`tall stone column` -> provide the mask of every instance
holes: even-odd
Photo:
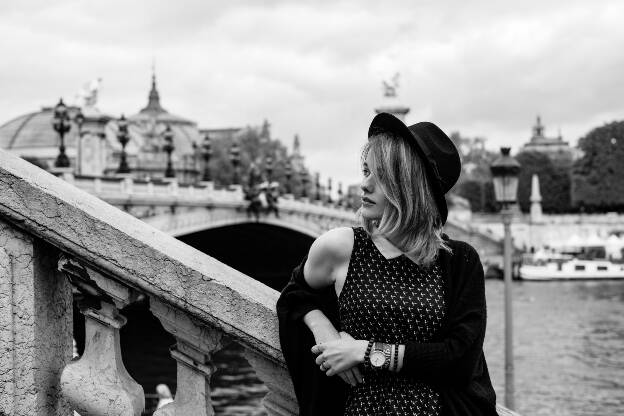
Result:
[[[150,308],[152,312],[160,321],[165,329],[175,337],[177,342],[171,349],[172,356],[177,362],[177,388],[174,402],[166,405],[156,411],[153,416],[210,416],[215,415],[210,396],[210,379],[215,370],[212,360],[212,354],[222,348],[225,339],[223,333],[207,326],[196,320],[184,312],[174,308],[156,298],[150,298]]]
[[[0,414],[15,416],[46,416],[50,415],[69,416],[71,412],[69,405],[61,396],[60,375],[63,368],[71,359],[72,349],[72,296],[70,284],[56,271],[57,249],[33,238],[0,219]]]
[[[542,208],[541,204],[542,198],[540,190],[539,179],[536,173],[532,175],[530,200],[531,204],[530,211],[530,218],[532,223],[539,223],[543,221],[542,214]]]

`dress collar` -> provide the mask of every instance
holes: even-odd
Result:
[[[373,234],[373,236],[371,237],[374,244],[385,259],[391,259],[399,257],[404,254],[408,259],[417,264],[416,260],[413,254],[409,254],[402,251],[394,245],[385,237],[379,234]]]

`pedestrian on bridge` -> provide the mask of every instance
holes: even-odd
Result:
[[[433,123],[423,122],[408,126],[391,114],[382,113],[373,118],[361,159],[362,169],[360,227],[332,229],[318,238],[282,293],[277,304],[282,349],[291,375],[302,415],[340,415],[359,416],[378,415],[461,416],[496,415],[495,397],[483,352],[486,323],[485,289],[482,265],[476,250],[467,243],[451,239],[442,232],[448,213],[445,196],[458,179],[462,167],[457,150],[446,134]]]

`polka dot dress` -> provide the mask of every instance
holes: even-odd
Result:
[[[341,329],[358,339],[404,344],[408,341],[428,342],[441,326],[446,308],[444,298],[442,275],[437,264],[428,269],[421,268],[404,255],[387,260],[379,251],[363,228],[354,228],[354,246],[345,283],[339,297],[339,306]],[[387,371],[362,368],[365,382],[349,388],[345,414],[350,416],[387,415],[433,416],[440,415],[441,409],[438,393],[428,385],[414,380],[408,376]]]

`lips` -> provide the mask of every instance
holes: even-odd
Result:
[[[362,197],[362,203],[371,204],[376,204],[373,201],[368,198],[364,197]]]

